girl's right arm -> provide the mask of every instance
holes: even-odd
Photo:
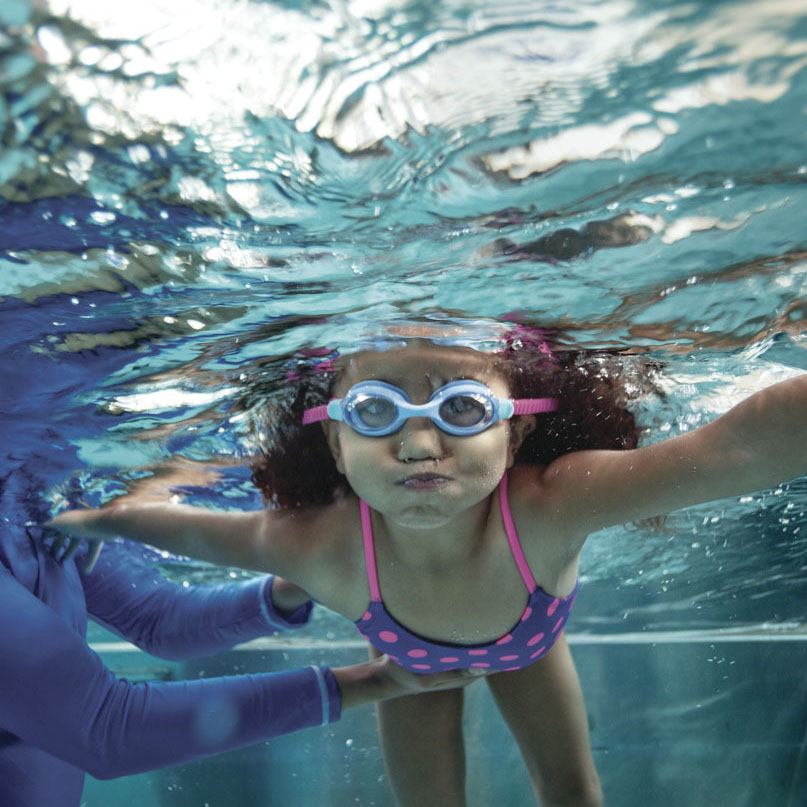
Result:
[[[83,539],[100,540],[121,537],[148,544],[178,555],[190,556],[216,564],[271,571],[298,583],[303,560],[311,561],[316,537],[325,533],[318,523],[322,514],[269,511],[217,511],[188,505],[130,497],[124,497],[99,509],[68,510],[58,515],[45,524],[69,537],[68,555]]]

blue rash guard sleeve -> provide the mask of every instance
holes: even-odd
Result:
[[[334,721],[340,718],[340,696],[333,673],[327,668],[310,667],[288,672],[236,676],[179,682],[132,683],[115,677],[75,631],[62,618],[30,592],[0,564],[0,771],[7,751],[12,753],[6,761],[11,763],[14,747],[32,746],[99,778],[110,778],[179,763],[252,744],[274,736]]]
[[[155,564],[156,553],[138,544],[117,539],[105,543],[95,566],[89,574],[80,573],[89,615],[95,621],[149,653],[167,659],[179,660],[206,655],[228,649],[235,645],[264,635],[308,624],[313,604],[308,602],[286,618],[275,609],[270,595],[273,576],[220,584],[201,584],[185,586],[165,579]],[[78,557],[77,566],[81,570],[83,557]]]

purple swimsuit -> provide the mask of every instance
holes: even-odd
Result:
[[[537,585],[524,556],[510,511],[507,493],[507,473],[499,483],[500,506],[507,536],[514,558],[529,594],[527,605],[518,623],[501,638],[484,644],[472,645],[433,641],[417,635],[396,621],[385,608],[379,586],[369,505],[360,501],[366,567],[372,601],[362,618],[355,623],[359,631],[375,648],[391,657],[398,665],[417,673],[425,673],[470,668],[480,668],[495,671],[512,671],[528,666],[548,652],[560,634],[570,614],[577,591],[577,584],[569,597],[559,598],[548,594]]]

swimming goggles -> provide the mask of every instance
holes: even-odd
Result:
[[[490,389],[479,381],[459,379],[450,382],[436,390],[425,404],[413,404],[403,390],[385,382],[371,380],[359,382],[349,389],[344,398],[331,400],[328,404],[305,410],[303,417],[303,425],[327,419],[344,422],[360,434],[367,436],[385,436],[397,432],[409,417],[428,417],[443,431],[451,435],[466,436],[478,434],[499,420],[508,419],[515,415],[544,413],[557,410],[557,400],[553,398],[519,399],[498,398]]]

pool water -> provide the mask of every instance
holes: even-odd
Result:
[[[135,5],[88,0],[7,0],[0,9],[0,411],[4,428],[0,474],[16,484],[3,519],[32,520],[65,503],[106,501],[165,458],[248,457],[256,447],[252,419],[262,400],[256,390],[282,384],[286,355],[392,318],[443,313],[493,319],[518,310],[577,348],[605,347],[661,362],[663,394],[642,401],[639,413],[651,439],[693,428],[758,388],[807,369],[807,5],[792,0],[531,2],[334,0],[312,3],[229,0],[141,0]],[[609,803],[631,806],[637,779],[647,777],[653,804],[797,805],[807,803],[804,683],[807,559],[807,477],[777,488],[672,514],[661,532],[635,527],[598,532],[584,551],[580,595],[569,632],[586,692],[597,759]],[[370,711],[328,732],[304,734],[240,755],[114,783],[88,783],[85,804],[388,804]],[[362,657],[351,625],[322,612],[297,644],[263,644],[188,667],[158,663],[97,631],[90,637],[116,670],[173,677]],[[467,717],[473,728],[471,792],[484,804],[516,804],[529,793],[513,747],[478,686]],[[193,495],[222,508],[259,505],[247,474],[235,470]],[[192,581],[242,572],[175,561],[167,573]]]

